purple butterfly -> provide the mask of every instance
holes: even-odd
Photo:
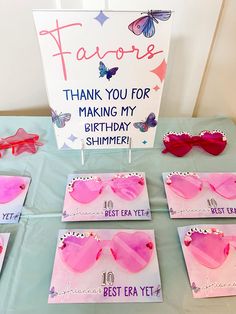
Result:
[[[71,114],[69,113],[61,113],[58,115],[56,111],[54,111],[51,107],[52,121],[58,128],[62,128],[65,127],[65,123],[69,121],[71,118]]]
[[[172,215],[176,214],[176,210],[175,212],[172,207],[171,209],[170,207],[169,211]]]
[[[66,218],[70,216],[65,212],[67,211],[63,211],[63,215],[62,213],[63,218]]]
[[[142,132],[147,132],[150,126],[151,127],[155,127],[157,125],[157,121],[154,119],[156,118],[154,113],[150,113],[146,120],[146,121],[137,122],[133,124],[134,127],[138,129]]]
[[[52,298],[57,296],[59,294],[55,291],[55,287],[53,286],[49,291],[49,296]]]
[[[159,297],[158,296],[160,295],[161,287],[159,284],[158,286],[157,286],[155,291],[153,291],[152,295],[155,296]]]
[[[129,30],[133,32],[135,35],[139,35],[143,33],[144,36],[148,38],[152,37],[155,33],[155,29],[154,20],[158,25],[158,20],[163,21],[165,21],[169,19],[171,15],[171,11],[151,10],[152,11],[148,11],[146,16],[143,16],[134,21],[128,26]]]
[[[114,76],[119,68],[117,67],[113,67],[115,68],[108,69],[102,61],[100,61],[99,66],[99,72],[100,76],[98,77],[104,77],[106,74],[106,77],[109,81],[111,77]]]
[[[200,288],[196,286],[195,282],[192,282],[191,289],[192,287],[192,289],[195,293],[199,292]]]

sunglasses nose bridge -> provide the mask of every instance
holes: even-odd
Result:
[[[110,255],[112,252],[110,247],[111,245],[111,240],[101,240],[101,244],[103,255]]]
[[[107,186],[111,185],[110,184],[110,180],[108,179],[106,179],[102,181],[103,187],[104,190]]]
[[[193,146],[197,146],[201,145],[201,136],[197,135],[198,136],[192,136],[191,139],[191,143]]]

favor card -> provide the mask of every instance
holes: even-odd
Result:
[[[189,278],[190,283],[194,299],[195,298],[203,298],[236,295],[236,282],[235,277],[236,255],[235,251],[236,243],[236,225],[195,225],[193,226],[179,227],[178,230]]]
[[[221,218],[224,217],[236,217],[236,173],[185,173],[175,172],[173,173],[163,173],[163,179],[171,218],[184,218],[213,217]]]
[[[51,283],[48,302],[51,303],[103,303],[124,302],[128,303],[133,302],[162,302],[162,295],[158,261],[156,253],[154,230],[76,230],[72,230],[60,230],[59,234]]]
[[[21,213],[23,205],[29,186],[31,180],[29,177],[17,176],[0,176],[0,223],[18,223]]]
[[[72,174],[68,176],[62,217],[62,221],[80,221],[103,220],[150,220],[151,216],[145,173],[141,172],[137,173],[106,173],[84,174]]]
[[[81,149],[82,145],[87,149],[128,148],[132,138],[132,147],[139,148],[153,147],[158,119],[158,115],[166,72],[172,19],[172,12],[156,10],[144,12],[134,11],[113,11],[39,10],[34,12],[34,18],[42,56],[48,95],[57,142],[58,148],[63,149]]]
[[[0,273],[2,268],[2,267],[6,251],[8,242],[9,241],[10,233],[0,233]]]

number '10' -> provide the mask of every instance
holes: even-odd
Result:
[[[102,286],[109,285],[113,285],[115,277],[114,278],[114,273],[110,271],[108,272],[103,272],[102,275]]]

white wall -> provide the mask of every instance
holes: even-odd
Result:
[[[145,0],[129,0],[125,1],[117,0],[26,0],[22,1],[14,0],[0,0],[0,36],[1,40],[0,59],[0,67],[1,71],[0,80],[1,91],[0,96],[0,114],[35,114],[48,113],[48,104],[39,49],[32,16],[31,9],[54,8],[100,8],[103,3],[110,9],[140,10],[155,9],[172,9],[174,13],[174,20],[170,54],[167,74],[161,107],[161,116],[192,116],[205,68],[221,8],[222,0]],[[199,115],[203,107],[199,104]]]
[[[212,51],[209,60],[195,111],[195,116],[202,116],[223,115],[232,117],[236,120],[236,0],[227,0],[224,4]]]

